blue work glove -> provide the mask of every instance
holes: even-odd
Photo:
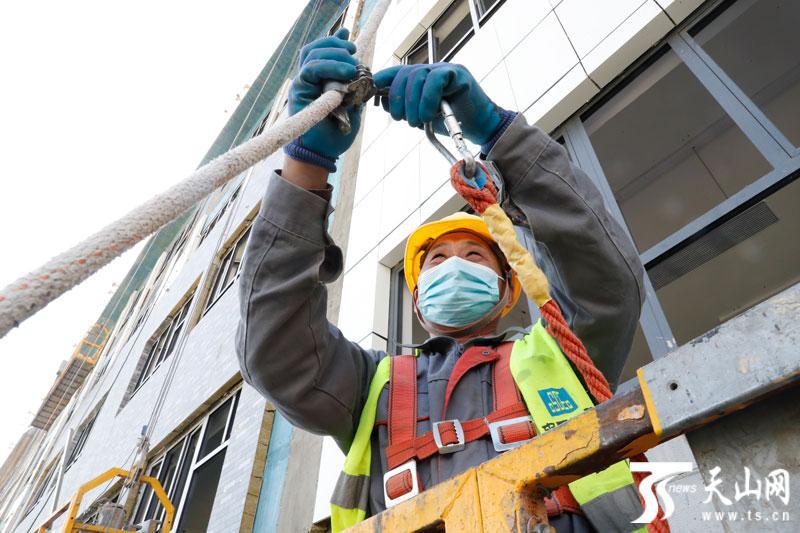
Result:
[[[403,65],[387,68],[374,74],[374,82],[379,89],[389,87],[389,95],[381,99],[383,106],[395,120],[406,120],[411,126],[422,128],[424,123],[433,121],[435,132],[447,135],[441,116],[440,107],[443,98],[448,101],[461,125],[464,136],[473,143],[482,145],[482,151],[486,153],[517,114],[499,108],[485,93],[470,72],[464,66],[447,63],[434,64]]]
[[[358,61],[353,55],[356,50],[355,44],[348,40],[349,31],[344,28],[339,30],[332,36],[317,39],[302,48],[299,59],[299,71],[292,83],[288,99],[289,114],[293,115],[303,109],[322,94],[324,85],[330,80],[347,83],[355,78]],[[336,171],[336,159],[349,148],[357,135],[361,119],[361,107],[352,106],[348,111],[352,131],[346,135],[342,134],[336,120],[328,116],[307,132],[284,147],[284,152],[294,159],[323,167],[332,172]]]

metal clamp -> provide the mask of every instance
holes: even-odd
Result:
[[[356,65],[356,76],[350,83],[343,83],[336,81],[329,81],[323,87],[323,92],[334,90],[343,94],[343,99],[341,104],[329,114],[338,122],[340,131],[345,135],[351,134],[352,128],[347,111],[352,106],[360,106],[372,98],[376,93],[376,89],[370,68],[362,64]]]
[[[472,180],[476,173],[476,163],[473,155],[467,146],[459,123],[454,114],[452,108],[447,101],[442,100],[441,104],[441,108],[444,124],[450,136],[453,140],[459,153],[464,161],[464,172],[466,180]],[[455,164],[457,160],[455,156],[450,153],[438,139],[435,135],[433,128],[432,123],[426,123],[424,127],[427,138],[433,145],[448,161],[451,165]]]
[[[463,450],[465,447],[465,440],[463,428],[458,418],[432,423],[432,431],[434,439],[440,454],[448,454]],[[440,430],[440,426],[444,424],[452,424],[455,430],[457,441],[451,444],[443,444]]]
[[[503,442],[500,430],[503,427],[526,422],[533,424],[533,419],[529,416],[524,416],[515,418],[488,423],[490,433],[494,448],[498,452],[503,452],[515,448],[532,440],[534,438],[508,443]]]
[[[412,459],[407,462],[385,473],[383,479],[384,500],[387,509],[414,497],[419,494],[419,486],[416,460]],[[403,474],[405,471],[409,471],[411,475],[412,490],[407,493],[399,496],[393,499],[388,495],[387,486],[389,479],[397,475]]]

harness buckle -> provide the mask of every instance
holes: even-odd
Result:
[[[415,459],[411,459],[405,463],[385,473],[383,479],[383,484],[385,503],[387,509],[405,501],[419,494],[419,483],[417,469],[417,464]],[[393,484],[402,487],[410,484],[411,489],[407,492],[397,495],[393,499],[389,494],[390,491],[389,484],[393,478],[396,478]],[[409,474],[409,478],[403,479],[404,474]]]
[[[533,421],[531,416],[524,416],[515,418],[497,421],[488,423],[488,426],[493,444],[494,448],[497,452],[503,452],[517,447],[528,442],[533,439],[533,437],[523,440],[507,443],[502,441],[502,436],[500,432],[501,428],[515,424],[528,422],[532,424]]]
[[[432,431],[434,439],[440,454],[447,454],[457,452],[463,450],[465,447],[465,438],[463,428],[458,418],[432,423]],[[448,444],[443,444],[443,441],[440,428],[443,424],[452,424],[456,434],[456,442]]]

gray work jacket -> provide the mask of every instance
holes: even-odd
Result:
[[[291,423],[312,432],[332,436],[346,453],[354,434],[371,379],[384,352],[367,350],[343,337],[339,329],[326,320],[326,285],[342,274],[342,254],[325,229],[330,206],[322,197],[293,185],[276,174],[271,177],[260,211],[253,223],[240,282],[241,318],[237,338],[237,349],[243,378],[268,398]],[[551,280],[553,292],[566,317],[614,388],[629,351],[643,300],[642,265],[626,233],[605,209],[600,193],[583,171],[572,165],[563,147],[519,115],[487,155],[503,176],[506,199],[503,208],[529,224],[537,242],[537,258]],[[442,412],[448,376],[465,347],[450,337],[435,337],[422,344],[418,364],[418,417],[418,435],[430,430],[430,422],[453,418],[466,420],[483,417],[492,411],[491,371],[486,364],[467,372],[454,391],[445,417]],[[490,440],[482,439],[468,444],[464,450],[450,455],[438,455],[417,465],[424,488],[452,477],[497,455]],[[370,513],[385,509],[382,482],[386,466],[387,427],[380,424],[373,433]],[[387,419],[388,386],[380,396],[376,421]],[[493,344],[499,339],[475,339],[471,343]],[[583,530],[578,524],[565,529]]]

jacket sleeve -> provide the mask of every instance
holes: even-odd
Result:
[[[240,281],[240,317],[236,346],[243,379],[262,393],[294,425],[315,433],[333,436],[344,450],[354,435],[360,413],[380,353],[365,350],[348,340],[326,318],[327,296],[325,285],[338,277],[342,270],[342,253],[332,241],[325,228],[330,209],[328,202],[319,196],[290,183],[275,173],[271,176],[259,213],[253,222]]]
[[[643,300],[643,268],[633,244],[623,229],[606,209],[599,191],[583,171],[571,163],[564,148],[537,127],[528,125],[521,113],[514,120],[487,155],[501,173],[505,192],[504,208],[518,221],[526,222],[533,234],[536,259],[550,280],[551,292],[574,331],[584,343],[590,355],[615,389],[631,346]]]

